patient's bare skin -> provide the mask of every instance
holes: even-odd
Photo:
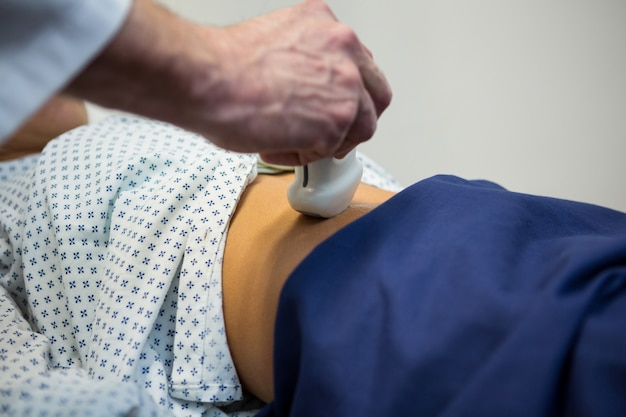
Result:
[[[223,277],[224,313],[229,346],[239,376],[245,388],[264,401],[273,400],[273,347],[274,325],[279,294],[285,281],[293,270],[318,244],[337,231],[391,197],[393,193],[361,184],[350,207],[338,216],[325,220],[308,217],[295,212],[288,204],[286,191],[293,178],[291,174],[273,176],[260,176],[246,190],[230,224],[224,256]]]
[[[0,161],[17,158],[36,153],[41,152],[47,143],[54,138],[65,132],[88,122],[86,107],[82,101],[62,96],[56,96],[51,99],[37,112],[23,124],[19,130],[6,140],[0,143]]]

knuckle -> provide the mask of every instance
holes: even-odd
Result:
[[[337,148],[341,139],[341,138],[337,136],[336,132],[329,132],[329,133],[317,135],[316,137],[312,139],[308,148],[305,153],[309,158],[311,157],[315,159],[331,156]]]
[[[326,14],[332,14],[332,11],[329,5],[325,2],[321,0],[310,0],[308,3],[309,7],[315,8],[317,10]]]
[[[359,142],[365,141],[370,139],[374,134],[376,130],[377,126],[377,120],[375,116],[374,118],[372,113],[369,115],[373,117],[364,117],[355,124],[348,135],[352,141]]]
[[[358,140],[363,140],[367,139],[373,135],[376,124],[376,118],[358,124],[358,119],[359,103],[355,100],[349,100],[334,108],[332,115],[332,121],[327,125],[326,134],[317,137],[312,147],[312,152],[319,157],[326,157],[333,156],[344,140],[348,137],[350,132],[355,128],[359,131],[359,136]]]
[[[372,113],[372,117],[367,121],[363,122],[362,135],[357,139],[363,140],[367,140],[371,138],[374,134],[376,130],[377,126],[377,119]]]
[[[377,98],[376,97],[377,103],[378,115],[380,115],[391,103],[393,96],[393,94],[391,89],[388,85]]]
[[[334,113],[334,117],[336,128],[339,132],[345,132],[350,126],[354,121],[357,115],[359,105],[356,100],[349,100],[336,107],[337,108]]]
[[[353,29],[349,26],[343,23],[337,22],[333,27],[330,33],[332,38],[338,45],[342,47],[349,48],[355,47],[359,45],[359,41],[357,36]]]
[[[376,129],[378,125],[377,119],[374,117],[366,127],[365,130],[364,135],[359,139],[366,140],[371,139],[372,136],[374,136],[374,132],[376,132]]]
[[[315,142],[309,153],[310,158],[313,155],[318,158],[326,157],[332,155],[336,148],[336,143],[332,140],[327,140],[329,138],[319,137]]]
[[[350,60],[346,60],[341,67],[341,72],[348,86],[352,88],[360,88],[362,84],[362,79],[360,71],[358,67]]]

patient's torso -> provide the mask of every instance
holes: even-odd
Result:
[[[279,294],[283,284],[295,267],[322,241],[346,225],[360,217],[390,197],[395,193],[361,183],[351,205],[342,213],[332,219],[322,219],[305,216],[293,210],[287,200],[287,188],[294,178],[291,173],[270,176],[260,175],[244,192],[240,205],[232,220],[227,241],[224,264],[224,304],[226,325],[231,352],[243,383],[257,395],[267,401],[272,399],[272,357],[274,322]]]

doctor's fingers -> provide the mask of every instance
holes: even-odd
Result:
[[[392,90],[384,74],[374,60],[372,52],[367,47],[361,43],[356,34],[352,29],[344,25],[339,24],[335,29],[336,42],[342,43],[344,53],[358,69],[363,84],[370,96],[375,107],[377,116],[380,116],[389,105],[392,98]]]
[[[372,52],[359,39],[356,34],[351,28],[344,26],[344,32],[341,37],[343,44],[344,51],[357,67],[359,71],[363,84],[370,95],[375,106],[377,116],[380,116],[385,109],[389,106],[392,98],[392,90],[384,74],[374,60]]]
[[[272,164],[296,166],[310,163],[320,159],[333,156],[342,158],[360,143],[370,139],[375,134],[379,112],[369,92],[363,82],[354,87],[358,90],[354,95],[354,101],[345,104],[344,110],[338,113],[342,115],[341,120],[348,112],[352,114],[351,121],[347,123],[343,131],[333,133],[326,131],[325,135],[320,136],[314,141],[309,141],[313,146],[306,147],[301,145],[292,150],[285,150],[265,153],[261,155],[263,160]],[[345,123],[339,120],[335,120],[336,127]]]
[[[374,134],[377,127],[378,112],[374,103],[367,89],[363,86],[361,90],[358,109],[353,122],[345,134],[341,143],[335,153],[335,157],[342,158],[360,143],[369,140]]]
[[[363,46],[362,51],[357,58],[357,63],[365,88],[368,92],[373,102],[376,109],[376,115],[380,116],[389,105],[392,98],[392,90],[385,76],[373,59],[368,49]]]
[[[331,155],[324,154],[317,150],[311,149],[305,149],[297,151],[284,151],[260,153],[261,159],[266,162],[271,164],[291,166],[301,166],[325,158],[332,156],[342,158],[346,155],[360,143],[369,139],[373,136],[377,123],[376,110],[369,96],[365,91],[363,101],[366,103],[361,105],[354,121],[344,136],[341,143],[335,152]]]
[[[263,161],[274,165],[291,166],[302,166],[317,160],[321,159],[319,154],[309,152],[287,151],[277,152],[260,153],[259,155]]]
[[[327,36],[327,42],[340,48],[354,63],[358,67],[366,89],[367,89],[375,105],[377,115],[380,116],[390,103],[392,96],[391,88],[386,78],[383,73],[374,61],[372,52],[360,41],[354,30],[350,27],[340,22],[336,17],[329,6],[323,0],[307,0],[300,5],[309,12],[333,21],[333,24],[327,28],[324,38]]]

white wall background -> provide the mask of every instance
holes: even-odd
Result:
[[[327,0],[339,19],[352,26],[365,44],[371,49],[394,89],[394,102],[381,119],[374,139],[359,148],[382,163],[405,185],[438,173],[448,173],[470,178],[486,178],[497,182],[512,190],[586,201],[626,211],[626,16],[626,0],[383,0]],[[226,25],[294,3],[286,0],[163,0],[171,9],[199,23]]]

